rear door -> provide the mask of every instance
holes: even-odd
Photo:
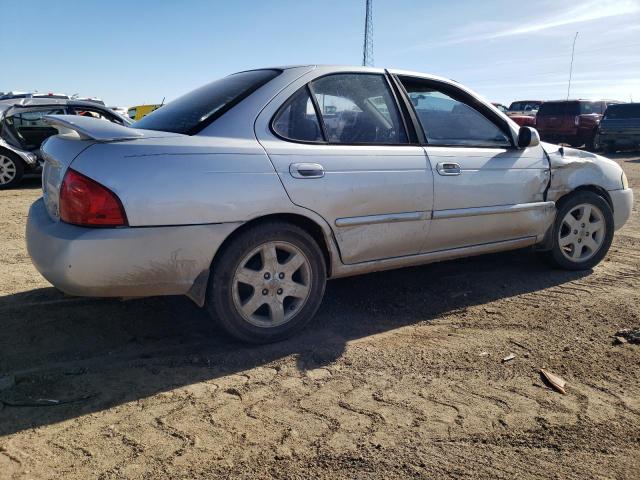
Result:
[[[332,228],[339,246],[343,262],[348,264],[419,253],[427,235],[433,200],[432,173],[423,148],[419,145],[410,143],[411,139],[397,104],[394,91],[383,73],[354,73],[346,71],[316,78],[306,85],[300,80],[282,93],[261,115],[256,124],[257,136],[267,152],[292,202],[315,212],[322,216]]]
[[[553,204],[544,201],[544,192],[549,180],[549,166],[541,146],[519,149],[514,146],[508,124],[501,116],[466,92],[448,83],[414,77],[400,77],[399,79],[406,92],[425,137],[425,148],[434,176],[434,194],[433,217],[429,238],[423,249],[427,252],[538,236],[544,234],[549,224]]]

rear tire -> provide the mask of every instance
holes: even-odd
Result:
[[[0,190],[15,187],[20,183],[24,174],[24,163],[18,156],[11,152],[4,150],[0,150]]]
[[[322,301],[326,282],[326,267],[323,254],[316,242],[307,232],[295,225],[283,222],[274,221],[259,224],[239,234],[219,252],[213,266],[206,299],[206,309],[229,334],[243,341],[254,343],[268,343],[283,340],[301,330],[314,316]]]
[[[609,250],[613,237],[614,228],[613,215],[611,208],[605,199],[595,193],[587,191],[580,191],[572,194],[561,202],[552,231],[553,239],[552,249],[546,253],[548,259],[558,267],[569,270],[587,270],[592,268],[602,260]]]

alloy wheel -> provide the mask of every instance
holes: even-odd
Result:
[[[289,242],[272,241],[260,245],[242,258],[234,272],[232,279],[232,287],[233,301],[237,311],[245,321],[255,326],[268,328],[285,324],[298,314],[305,304],[311,291],[311,262],[299,248]]]
[[[579,204],[570,210],[563,219],[559,230],[558,237],[559,246],[562,253],[567,259],[573,262],[582,262],[587,260],[594,256],[602,246],[604,241],[606,232],[604,215],[599,208],[591,204]]]
[[[0,154],[0,185],[5,185],[11,182],[16,176],[17,170],[15,163],[12,159],[6,156]]]

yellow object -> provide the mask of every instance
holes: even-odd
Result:
[[[128,110],[128,115],[131,119],[136,121],[142,118],[155,110],[161,106],[157,104],[149,104],[147,105],[141,105],[130,107]]]

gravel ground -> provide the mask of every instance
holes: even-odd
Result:
[[[563,478],[596,478],[637,479],[640,466],[640,345],[614,345],[612,335],[621,328],[640,326],[640,193],[629,225],[617,233],[607,259],[593,271],[576,273],[548,269],[528,250],[486,256],[329,282],[324,304],[311,328],[300,337],[275,345],[256,347],[236,343],[221,333],[198,308],[185,298],[156,298],[126,301],[66,297],[55,290],[32,268],[24,246],[25,217],[30,203],[40,195],[38,178],[18,189],[0,192],[0,375],[10,375],[0,382],[0,478],[219,478]],[[640,192],[640,156],[617,155],[633,186]],[[543,366],[567,380],[566,396],[547,387],[537,371]],[[502,359],[512,352],[516,359],[503,364]]]

